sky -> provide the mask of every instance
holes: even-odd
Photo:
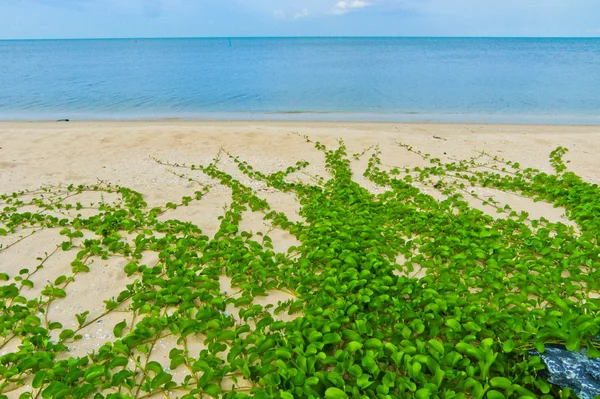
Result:
[[[479,36],[600,37],[600,0],[0,0],[0,39],[99,38],[277,36]]]

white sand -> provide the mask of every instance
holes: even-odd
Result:
[[[392,166],[416,165],[420,159],[395,145],[396,139],[442,159],[471,157],[483,150],[527,165],[549,171],[548,156],[551,150],[560,145],[570,148],[570,168],[590,181],[600,182],[598,152],[600,145],[600,126],[489,125],[439,124],[349,123],[293,122],[215,122],[169,121],[93,122],[0,122],[0,192],[8,192],[57,183],[93,183],[98,179],[138,190],[149,195],[151,205],[177,199],[190,190],[177,177],[165,172],[165,168],[155,163],[150,157],[154,156],[162,160],[200,164],[209,162],[221,147],[246,160],[265,171],[274,171],[300,160],[310,161],[313,166],[307,170],[312,173],[321,173],[322,155],[294,133],[305,135],[331,146],[336,145],[337,138],[343,138],[351,154],[378,143],[381,147],[384,164]]]
[[[383,168],[426,165],[421,158],[396,145],[397,140],[444,160],[472,158],[482,151],[519,162],[524,166],[551,171],[548,155],[557,146],[568,147],[569,168],[591,182],[600,183],[600,127],[451,124],[340,123],[282,122],[203,122],[169,121],[114,122],[98,121],[60,123],[54,122],[0,122],[0,193],[36,188],[45,184],[95,184],[98,179],[134,189],[144,194],[150,207],[175,202],[199,189],[197,184],[187,182],[168,172],[169,168],[156,163],[151,156],[170,163],[208,164],[221,148],[239,156],[263,172],[274,172],[300,161],[310,161],[311,167],[291,177],[307,181],[312,176],[327,176],[322,155],[295,132],[334,147],[338,138],[344,138],[349,154],[360,153],[373,145],[381,145]],[[76,327],[74,314],[90,310],[90,319],[102,313],[105,300],[118,295],[130,281],[122,271],[125,261],[98,261],[90,273],[80,276],[67,289],[68,297],[53,304],[50,317],[68,328]],[[219,227],[218,217],[230,200],[230,191],[197,172],[194,177],[214,187],[203,200],[170,212],[164,217],[194,222],[211,237]],[[55,230],[39,234],[5,251],[0,251],[0,270],[13,276],[23,267],[35,268],[38,258],[64,240]],[[278,211],[284,211],[291,220],[300,220],[298,203],[293,195],[280,193],[245,178],[225,156],[219,165],[226,171],[252,187]],[[516,196],[487,189],[477,191],[519,210],[527,210],[532,216],[564,221],[563,210]],[[125,314],[115,314],[82,331],[86,338],[73,350],[73,354],[80,355],[112,339],[113,326],[129,316]],[[69,263],[75,254],[58,252],[35,278],[36,287],[26,295],[35,298],[46,282],[70,271]],[[277,251],[284,251],[298,242],[285,231],[275,229],[271,234]],[[354,161],[355,179],[375,193],[382,190],[361,177],[368,159],[368,153],[358,161]],[[272,227],[250,212],[242,223],[243,229],[266,232]],[[171,343],[159,343],[159,350],[152,355],[167,365]],[[290,298],[285,293],[275,292],[260,303],[275,303]],[[224,277],[221,290],[233,290]],[[90,195],[86,200],[97,203],[101,197]],[[14,241],[15,237],[3,237],[0,244]],[[14,345],[8,345],[0,354],[16,349]],[[494,208],[481,208],[495,215]],[[482,207],[480,202],[472,200],[474,206]],[[426,188],[426,192],[436,194],[432,188]]]

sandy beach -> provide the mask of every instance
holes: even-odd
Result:
[[[150,203],[178,199],[187,190],[180,180],[165,172],[151,157],[166,161],[201,164],[211,160],[223,148],[266,171],[272,171],[300,160],[310,161],[316,174],[320,172],[321,155],[297,135],[306,135],[334,147],[338,138],[344,139],[351,153],[360,152],[373,145],[380,145],[384,161],[390,166],[414,166],[419,159],[396,145],[397,140],[444,160],[470,158],[482,151],[544,170],[549,170],[548,155],[558,145],[569,148],[569,168],[591,182],[600,182],[597,172],[600,165],[597,154],[600,147],[600,126],[459,124],[304,122],[230,122],[165,120],[161,121],[125,121],[37,122],[0,122],[0,193],[35,188],[43,184],[70,183],[78,184],[93,183],[98,179],[132,188],[157,197],[150,197]]]
[[[274,173],[302,160],[311,163],[302,173],[293,174],[288,180],[308,181],[319,176],[327,178],[323,156],[301,136],[335,148],[338,139],[344,139],[350,154],[367,154],[351,164],[355,180],[375,194],[384,190],[361,176],[367,164],[369,151],[378,145],[381,150],[382,168],[388,169],[428,165],[423,159],[399,146],[399,142],[446,161],[476,157],[483,151],[491,155],[519,162],[524,166],[551,172],[548,156],[558,145],[569,148],[567,167],[591,183],[600,183],[600,126],[501,125],[301,122],[212,122],[166,120],[162,121],[0,122],[0,194],[35,189],[43,185],[94,184],[99,181],[131,188],[143,194],[150,207],[176,202],[198,190],[200,184],[210,185],[211,189],[203,200],[171,211],[160,217],[194,222],[210,237],[219,229],[219,219],[231,199],[231,190],[201,174],[194,175],[195,181],[188,181],[175,175],[173,168],[156,162],[206,165],[221,153],[220,168],[251,187],[276,210],[285,213],[291,221],[302,220],[298,213],[300,205],[294,195],[278,192],[240,174],[232,160],[222,155],[227,152],[248,162],[262,172]],[[52,320],[61,322],[65,328],[76,326],[73,315],[90,310],[90,318],[102,313],[104,301],[115,296],[131,281],[122,270],[125,263],[112,260],[77,278],[77,282],[69,287],[67,298],[51,305]],[[0,271],[13,275],[26,266],[32,267],[38,258],[64,240],[55,231],[47,231],[0,253]],[[532,218],[545,217],[552,221],[570,222],[564,217],[564,209],[490,189],[476,189],[482,195],[494,197],[497,202],[510,204],[515,210],[527,210]],[[111,334],[114,326],[124,318],[116,314],[83,331],[85,339],[73,345],[72,354],[82,355],[115,338]],[[288,232],[272,228],[259,216],[249,211],[242,221],[242,231],[270,232],[276,253],[298,243]],[[36,289],[28,293],[27,297],[34,298],[44,284],[71,269],[67,262],[74,254],[66,252],[55,257],[35,278]],[[158,342],[166,351],[153,353],[155,360],[167,365],[170,342]],[[260,301],[264,304],[290,299],[284,292],[274,292]],[[232,291],[231,282],[224,277],[220,282],[222,291]],[[91,195],[83,199],[91,203],[111,200]],[[492,214],[494,210],[474,200],[472,205]],[[12,343],[1,350],[0,355],[17,349]],[[440,196],[432,187],[421,187],[424,192]],[[14,241],[16,236],[0,237],[3,244]]]
[[[133,189],[143,194],[149,208],[179,201],[199,190],[199,183],[212,186],[203,200],[169,212],[167,217],[195,223],[210,237],[219,229],[218,218],[231,201],[231,190],[200,173],[194,176],[197,182],[190,182],[175,175],[173,169],[156,162],[207,165],[222,151],[239,157],[263,172],[274,173],[300,161],[309,161],[311,166],[291,177],[305,182],[318,176],[327,177],[323,155],[301,136],[306,136],[333,148],[343,139],[351,155],[380,146],[383,165],[385,169],[426,166],[429,162],[397,145],[402,142],[445,162],[476,157],[483,152],[548,172],[553,172],[548,159],[551,151],[560,146],[570,148],[567,157],[569,169],[592,183],[600,183],[600,126],[436,124],[298,122],[227,122],[166,120],[155,121],[7,122],[0,122],[0,194],[35,189],[43,185],[95,184],[99,181]],[[244,176],[230,159],[222,155],[219,165],[225,171],[251,187],[276,210],[283,212],[293,221],[298,220],[299,203],[293,195],[278,192]],[[545,217],[552,221],[570,222],[564,215],[564,209],[496,190],[475,188],[475,192],[529,213],[532,218]],[[374,193],[385,191],[363,177],[369,154],[368,150],[359,160],[352,163],[355,180]],[[249,212],[241,225],[249,231],[267,230],[261,217]],[[285,250],[294,241],[288,233],[275,231],[274,242],[277,250]],[[0,255],[9,270],[20,266],[8,251]],[[483,206],[480,201],[467,197],[471,205],[495,216],[495,208]],[[419,186],[422,191],[441,199],[441,194],[431,187]],[[35,239],[25,244],[35,248]],[[99,199],[91,197],[89,203]]]
[[[307,135],[313,140],[335,147],[338,139],[344,139],[350,154],[359,153],[376,145],[381,146],[383,165],[389,168],[428,165],[421,158],[398,146],[398,141],[445,161],[471,158],[484,152],[531,167],[550,172],[549,153],[558,146],[569,147],[569,168],[591,183],[600,183],[600,160],[597,155],[600,148],[600,126],[507,125],[298,122],[205,122],[166,120],[159,121],[0,122],[0,192],[5,193],[59,184],[94,184],[99,180],[133,189],[144,194],[149,206],[159,206],[194,193],[198,187],[175,176],[155,161],[195,164],[207,164],[223,149],[262,170],[271,173],[300,161],[309,161],[311,166],[305,172],[314,176],[327,176],[322,155],[301,137]],[[216,185],[205,199],[197,214],[189,209],[175,211],[173,217],[196,222],[211,235],[218,226],[214,213],[222,210],[230,195],[225,188]],[[544,204],[519,204],[522,200],[501,194],[500,200],[515,201],[534,216],[552,217],[561,214],[551,207],[542,211]],[[379,189],[362,177],[367,156],[352,165],[356,179],[369,189]],[[297,203],[289,197],[275,200],[274,205],[292,216],[297,212]],[[252,185],[257,185],[240,174],[232,163],[225,160],[223,164],[227,172]],[[214,184],[207,177],[200,176],[206,184]],[[433,195],[435,190],[423,189]],[[308,178],[304,173],[297,178]],[[210,214],[211,219],[201,220]]]
[[[338,139],[343,139],[351,155],[379,145],[385,168],[414,167],[428,162],[398,146],[399,142],[446,161],[476,157],[483,151],[543,171],[552,171],[548,159],[550,152],[559,146],[568,147],[569,169],[592,183],[600,183],[600,160],[597,155],[600,149],[600,126],[505,125],[300,122],[205,122],[167,120],[155,121],[0,122],[0,192],[5,193],[57,184],[94,184],[99,180],[133,189],[143,193],[149,206],[158,206],[193,193],[198,187],[175,176],[155,161],[207,165],[222,149],[248,162],[263,172],[272,173],[300,161],[311,162],[306,174],[327,177],[322,156],[301,135],[335,148]],[[203,202],[201,214],[213,216],[227,201],[229,193],[217,184]],[[379,189],[362,177],[368,156],[352,164],[356,179],[371,190]],[[187,209],[184,214],[177,211],[175,217],[188,218],[210,232],[217,226],[208,220],[194,219],[199,216]],[[222,164],[227,172],[252,185],[257,183],[249,181],[226,158]],[[280,203],[281,211],[294,215],[296,204],[289,197],[287,202]],[[544,204],[525,204],[525,208],[534,214]],[[205,177],[199,177],[207,184],[215,184]],[[308,175],[302,174],[296,178],[306,179]]]

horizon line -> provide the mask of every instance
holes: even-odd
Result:
[[[600,36],[439,36],[405,35],[401,36],[363,35],[358,36],[344,35],[334,35],[330,36],[316,35],[309,35],[299,36],[286,35],[282,36],[159,36],[153,37],[149,36],[131,37],[67,37],[45,38],[0,38],[0,41],[35,41],[80,40],[164,40],[168,39],[172,40],[183,39],[294,39],[317,38],[329,38],[333,39],[340,38],[350,38],[359,39],[363,38],[400,39],[493,39],[600,39]]]

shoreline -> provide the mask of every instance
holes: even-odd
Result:
[[[82,119],[54,120],[50,119],[40,120],[31,119],[25,120],[18,119],[14,120],[0,120],[0,129],[8,128],[21,125],[25,126],[38,125],[44,128],[52,127],[54,125],[59,126],[99,124],[108,125],[181,125],[192,126],[215,125],[226,125],[245,126],[254,124],[275,125],[300,125],[334,127],[342,125],[357,126],[424,126],[483,127],[514,127],[533,128],[542,127],[586,129],[595,127],[600,133],[600,124],[573,124],[551,123],[495,122],[465,122],[423,121],[380,121],[326,120],[262,119],[197,119],[175,118],[149,118],[147,119]]]
[[[68,122],[144,122],[183,121],[192,123],[209,122],[234,122],[251,123],[255,122],[288,123],[358,123],[391,124],[434,124],[497,125],[519,125],[536,126],[540,125],[565,126],[600,126],[600,115],[529,115],[447,114],[426,114],[412,113],[406,114],[364,113],[343,113],[310,111],[286,112],[240,113],[220,113],[194,114],[178,116],[161,115],[156,117],[145,115],[125,117],[96,116],[86,115],[79,116],[59,115],[46,115],[41,118],[17,117],[13,118],[0,116],[0,123],[25,123],[36,122],[45,123],[70,121]]]

